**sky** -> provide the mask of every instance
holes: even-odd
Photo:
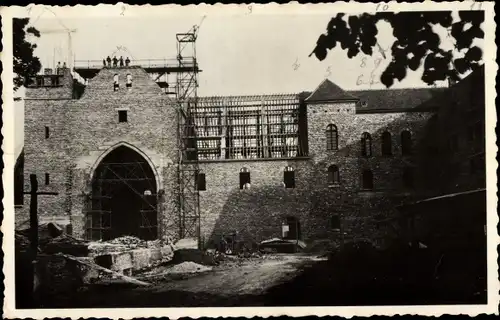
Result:
[[[170,59],[176,57],[176,33],[188,32],[194,24],[200,26],[196,45],[197,57],[202,71],[199,75],[198,96],[223,95],[241,95],[283,93],[297,93],[303,91],[313,91],[326,77],[344,89],[380,89],[384,86],[368,84],[372,71],[377,77],[391,60],[390,49],[385,60],[379,52],[370,57],[359,55],[352,59],[348,58],[346,52],[338,48],[330,51],[325,61],[319,61],[314,56],[308,57],[315,45],[318,36],[326,31],[327,23],[336,12],[317,12],[309,14],[266,14],[250,13],[250,9],[237,14],[222,14],[214,15],[186,10],[180,15],[173,15],[146,17],[127,17],[118,15],[114,17],[72,18],[61,17],[43,7],[37,7],[30,11],[31,24],[41,32],[41,37],[32,39],[38,46],[34,54],[40,58],[43,67],[53,67],[59,61],[68,61],[68,46],[70,42],[66,30],[75,30],[71,35],[71,51],[75,60],[97,60],[99,65],[103,58],[119,50],[117,54],[137,59]],[[378,41],[382,48],[389,49],[394,41],[391,26],[381,23],[379,27]],[[16,108],[16,150],[22,149],[23,133],[23,103],[19,102]],[[395,83],[394,88],[427,86],[420,80],[422,69],[410,73],[401,83]],[[448,47],[452,44],[445,39],[445,30],[438,30],[443,39],[442,46]],[[16,96],[22,96],[24,91],[20,89]],[[375,68],[376,61],[380,64]]]

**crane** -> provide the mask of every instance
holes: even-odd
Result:
[[[39,30],[40,33],[45,34],[50,34],[67,33],[68,37],[68,58],[67,56],[68,62],[68,66],[71,71],[72,69],[72,64],[73,60],[72,53],[72,33],[76,33],[78,29],[70,29],[66,27],[63,25],[64,29],[45,29]]]

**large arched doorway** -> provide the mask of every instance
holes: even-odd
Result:
[[[157,190],[155,176],[153,170],[145,158],[131,148],[124,146],[119,146],[104,157],[95,170],[92,181],[92,193],[86,220],[86,237],[90,240],[108,240],[123,236],[134,236],[146,240],[156,239],[158,235],[157,224]]]

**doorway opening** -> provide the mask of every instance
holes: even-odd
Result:
[[[108,240],[124,236],[134,236],[146,240],[152,240],[158,238],[157,205],[157,190],[155,176],[153,170],[144,157],[129,147],[119,146],[104,157],[96,169],[92,182],[92,193],[86,216],[86,239],[91,240]]]

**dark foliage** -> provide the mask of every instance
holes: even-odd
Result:
[[[378,21],[386,21],[393,27],[393,34],[396,39],[391,48],[392,54],[392,60],[381,75],[380,81],[387,87],[392,86],[395,79],[400,81],[405,78],[408,69],[415,71],[423,64],[424,68],[422,80],[428,84],[433,84],[437,81],[449,79],[456,81],[460,79],[460,76],[470,70],[475,70],[480,64],[482,57],[482,50],[476,46],[472,46],[473,40],[477,38],[482,39],[484,35],[481,25],[484,20],[484,11],[459,11],[460,20],[453,22],[451,11],[436,11],[434,12],[378,12],[374,14],[365,14],[348,16],[345,20],[343,12],[336,15],[328,24],[326,33],[319,36],[316,46],[312,53],[321,61],[325,59],[328,51],[334,48],[338,45],[347,52],[349,59],[357,56],[360,52],[371,56],[377,48],[382,50],[378,45],[376,37],[378,33],[377,25]],[[448,30],[448,37],[455,43],[455,50],[464,50],[465,56],[461,58],[452,58],[452,50],[446,51],[439,47],[442,39],[432,29],[432,25],[440,25]]]
[[[17,90],[21,86],[23,86],[28,78],[37,74],[41,68],[41,64],[39,58],[34,56],[34,50],[37,46],[26,39],[27,35],[32,35],[36,37],[40,37],[39,31],[32,26],[28,26],[29,20],[28,18],[13,18],[13,70],[15,75],[14,80],[14,90]]]

